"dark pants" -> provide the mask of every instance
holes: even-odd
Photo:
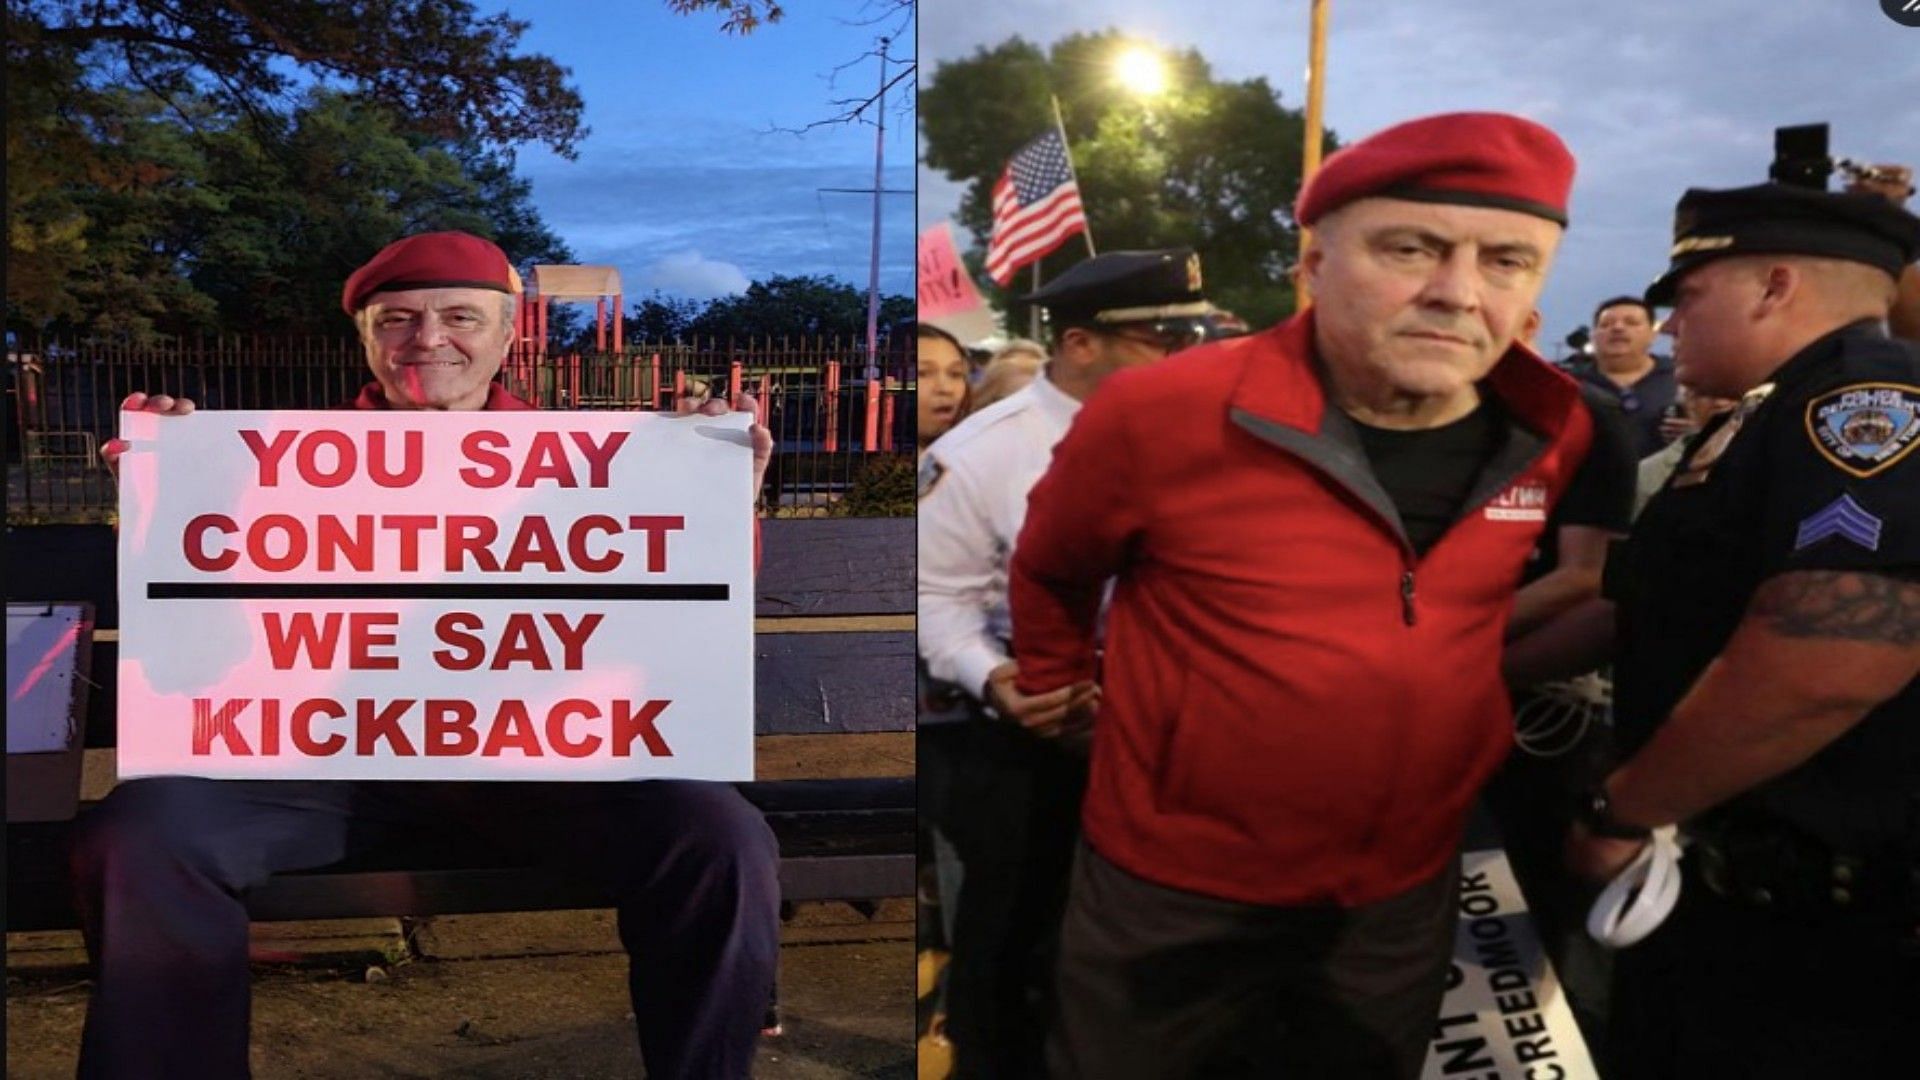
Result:
[[[1744,906],[1711,894],[1688,858],[1680,901],[1666,922],[1645,940],[1616,954],[1608,1080],[1721,1077],[1763,1080],[1778,1078],[1909,1076],[1920,1061],[1920,957],[1900,950],[1899,938],[1913,934],[1913,914],[1900,912],[1787,914]]]
[[[759,812],[728,785],[673,781],[620,784],[451,784],[234,781],[159,777],[123,783],[78,823],[72,859],[86,941],[97,973],[81,1047],[81,1077],[190,1077],[205,1080],[247,1076],[250,1000],[247,916],[241,896],[276,872],[324,866],[349,856],[380,831],[469,822],[483,806],[489,821],[507,821],[498,842],[540,852],[562,869],[605,883],[617,899],[619,935],[630,957],[629,990],[649,1077],[746,1077],[774,978],[778,944],[777,844]]]
[[[922,728],[919,737],[920,786],[923,811],[955,849],[963,870],[955,911],[946,986],[947,1031],[955,1050],[955,1076],[1018,1080],[1045,1075],[1043,1044],[1051,1019],[1051,975],[1086,779],[1086,759],[1055,741],[1040,739],[1005,721],[983,720]]]
[[[1439,1014],[1457,919],[1458,865],[1398,896],[1362,907],[1274,907],[1231,902],[1160,886],[1132,876],[1083,845],[1076,863],[1062,937],[1058,987],[1059,1019],[1047,1051],[1055,1076],[1091,1080],[1215,1077],[1411,1080],[1419,1075]]]

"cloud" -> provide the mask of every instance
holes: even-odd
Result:
[[[658,291],[703,300],[744,293],[751,283],[747,274],[737,265],[726,261],[704,258],[697,250],[673,253],[640,270],[637,292]]]

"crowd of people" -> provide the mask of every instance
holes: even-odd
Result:
[[[1920,983],[1920,483],[1920,220],[1907,211],[1912,171],[1881,165],[1837,193],[1776,183],[1684,193],[1665,270],[1649,289],[1600,301],[1588,353],[1556,366],[1535,352],[1539,299],[1566,227],[1575,156],[1550,129],[1515,115],[1451,113],[1400,123],[1335,153],[1301,190],[1294,217],[1313,232],[1296,270],[1313,301],[1283,325],[1212,341],[1198,255],[1185,248],[1090,257],[1022,300],[1046,312],[1047,338],[1017,375],[933,325],[920,332],[920,773],[949,963],[941,1007],[955,1077],[1418,1076],[1426,1059],[1453,953],[1462,834],[1478,806],[1494,821],[1594,1057],[1607,1077],[1867,1075],[1917,1059],[1909,1029]],[[1678,906],[1637,946],[1604,948],[1585,928],[1595,893],[1660,858],[1655,832],[1685,833]],[[1546,750],[1512,722],[1531,702],[1605,686],[1613,708]]]

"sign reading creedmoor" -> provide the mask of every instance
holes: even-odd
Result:
[[[121,462],[119,774],[302,779],[751,779],[753,686],[749,415],[678,417],[629,413],[287,412],[123,413],[130,449]]]

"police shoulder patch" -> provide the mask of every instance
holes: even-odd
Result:
[[[1808,434],[1816,450],[1833,465],[1856,477],[1869,477],[1891,466],[1920,446],[1920,387],[1901,383],[1871,382],[1846,385],[1809,400],[1805,417]]]
[[[922,461],[917,472],[917,500],[927,497],[945,474],[945,470],[937,458],[929,454]]]

